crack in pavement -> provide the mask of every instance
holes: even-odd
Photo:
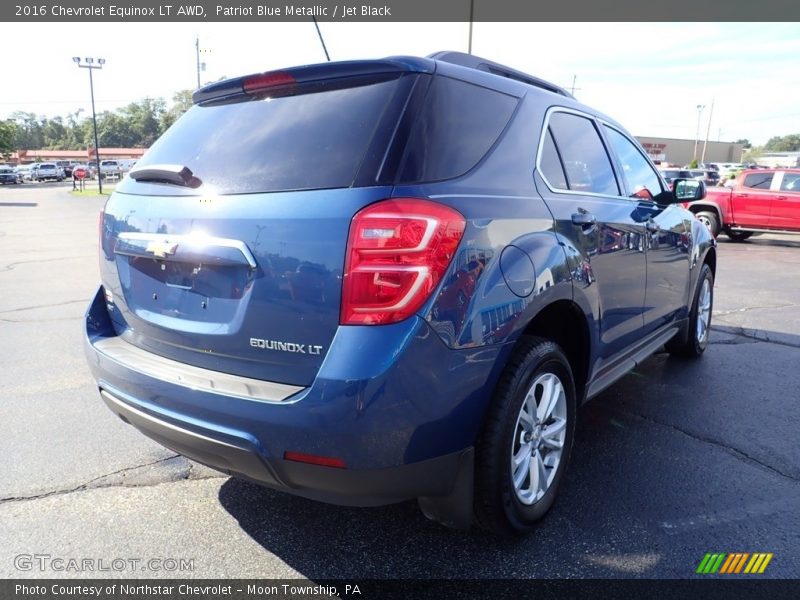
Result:
[[[81,255],[79,256],[68,256],[46,259],[38,259],[14,262],[6,265],[0,269],[0,273],[11,271],[17,266],[25,264],[39,263],[54,262],[67,260],[84,259],[94,258],[94,255]]]
[[[52,304],[37,305],[33,306],[4,310],[0,311],[0,314],[6,314],[10,313],[19,312],[44,308],[51,308],[63,306],[71,304],[80,303],[87,303],[90,301],[87,299],[80,299],[78,300],[70,300]]]
[[[0,322],[13,323],[21,324],[22,323],[38,323],[53,322],[64,321],[83,320],[83,316],[65,317],[61,317],[46,319],[14,319],[0,318]]]
[[[793,303],[788,304],[765,306],[752,306],[723,311],[715,311],[712,316],[719,317],[748,312],[754,310],[761,310],[776,309],[791,308],[797,305]]]
[[[737,448],[730,446],[719,440],[684,429],[682,427],[645,415],[603,405],[608,410],[615,413],[635,419],[668,428],[678,432],[696,441],[702,442],[719,448],[730,454],[739,460],[748,464],[762,467],[772,473],[795,483],[800,483],[800,477],[785,472],[756,458]]]
[[[223,474],[192,477],[194,470],[194,464],[178,453],[164,458],[148,463],[125,468],[93,478],[87,482],[71,488],[61,489],[25,496],[15,496],[0,498],[0,507],[4,504],[38,500],[50,497],[97,489],[101,489],[117,487],[130,488],[150,487],[167,483],[173,483],[178,481],[211,479],[216,478],[224,478],[229,476]],[[186,459],[189,465],[185,473],[179,477],[144,483],[112,482],[104,485],[102,481],[115,476],[171,461],[177,458]]]

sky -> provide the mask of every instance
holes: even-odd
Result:
[[[772,137],[800,132],[800,28],[794,23],[474,23],[473,53],[543,78],[568,89],[575,87],[576,98],[622,123],[633,135],[696,139],[699,118],[700,139],[731,141],[746,138],[758,146]],[[170,99],[177,90],[196,88],[195,38],[199,36],[207,71],[201,73],[203,84],[217,79],[326,60],[313,23],[0,23],[0,37],[16,56],[4,56],[0,94],[0,120],[19,110],[52,117],[91,111],[87,70],[75,67],[72,56],[106,58],[104,69],[94,74],[97,112],[115,109],[146,97]],[[468,50],[468,23],[321,23],[320,27],[333,61],[399,55],[424,56],[440,50]]]

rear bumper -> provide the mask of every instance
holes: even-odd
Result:
[[[238,378],[161,358],[129,345],[114,333],[101,288],[86,314],[85,351],[104,401],[116,415],[162,445],[212,468],[301,496],[342,505],[365,506],[388,504],[413,498],[446,498],[456,490],[463,496],[465,479],[471,482],[473,446],[497,375],[495,370],[504,347],[452,351],[419,319],[381,328],[359,327],[342,328],[311,387],[303,388]],[[341,459],[347,468],[319,466],[284,459],[285,451]],[[371,370],[364,371],[365,360],[355,361],[348,351],[370,357]]]
[[[471,467],[471,449],[407,465],[380,469],[358,471],[325,467],[278,459],[267,459],[259,452],[257,444],[243,437],[234,441],[228,434],[223,441],[219,431],[190,429],[145,412],[107,389],[101,389],[101,396],[109,408],[123,420],[162,445],[182,455],[221,471],[270,487],[313,499],[342,505],[365,506],[388,504],[412,498],[428,496],[441,497],[451,494],[462,465]]]

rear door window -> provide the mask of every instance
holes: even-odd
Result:
[[[543,175],[553,188],[565,190],[569,190],[564,169],[549,128],[548,128],[545,138],[540,159],[540,168]]]
[[[620,192],[609,157],[594,124],[590,119],[572,113],[556,112],[550,116],[549,125],[555,144],[563,163],[568,186],[571,191],[619,196]]]
[[[780,187],[781,191],[785,191],[800,192],[800,173],[789,173],[784,173],[782,182]]]
[[[756,189],[769,190],[772,182],[773,172],[767,173],[752,173],[745,176],[743,183],[744,187],[752,188]]]

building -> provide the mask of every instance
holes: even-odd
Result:
[[[96,160],[95,148],[91,147],[85,150],[74,151],[70,150],[24,150],[11,154],[9,161],[12,164],[27,164],[38,162],[70,161],[76,163],[88,163]],[[100,159],[128,159],[139,160],[146,150],[141,148],[104,148],[100,147]]]
[[[800,152],[770,152],[768,153],[764,153],[757,157],[757,164],[774,168],[780,167],[789,168],[800,168]]]
[[[636,136],[638,140],[654,162],[681,166],[689,164],[695,157],[695,140],[641,136]],[[744,148],[742,144],[727,142],[708,141],[705,150],[705,155],[703,160],[705,140],[701,140],[697,143],[696,156],[698,162],[713,163],[741,163]]]

